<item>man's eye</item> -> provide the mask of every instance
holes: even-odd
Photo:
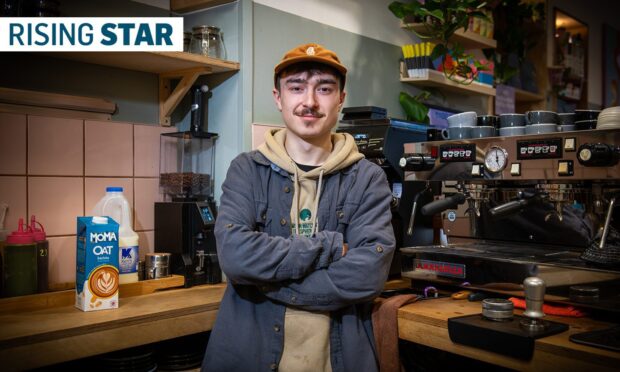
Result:
[[[289,89],[289,91],[294,92],[299,92],[303,91],[303,87],[299,86],[290,86]]]
[[[332,92],[334,90],[330,87],[322,87],[318,88],[318,91],[323,94],[328,94]]]

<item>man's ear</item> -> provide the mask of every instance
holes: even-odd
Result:
[[[282,111],[281,96],[280,92],[275,88],[274,88],[272,92],[273,96],[276,106],[280,112]]]
[[[339,109],[341,109],[345,99],[346,95],[346,91],[342,91],[340,94],[339,105],[338,104]]]

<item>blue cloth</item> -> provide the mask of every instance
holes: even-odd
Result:
[[[325,176],[318,209],[319,232],[313,237],[291,236],[290,213],[294,186],[288,173],[272,165],[261,153],[255,151],[239,155],[231,164],[225,181],[215,231],[220,263],[229,280],[207,348],[202,371],[265,371],[276,370],[283,350],[284,320],[286,305],[306,310],[329,311],[331,316],[330,341],[332,371],[377,371],[378,367],[371,322],[372,300],[380,294],[388,274],[395,246],[390,209],[391,194],[383,169],[363,159],[338,172]],[[342,247],[345,242],[349,245],[346,255],[342,258]]]

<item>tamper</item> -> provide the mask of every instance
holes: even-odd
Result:
[[[542,319],[545,315],[542,309],[544,301],[545,290],[546,288],[545,283],[541,278],[535,277],[528,277],[523,281],[526,304],[526,309],[523,314],[524,318],[520,322],[521,327],[530,331],[539,331],[544,330],[546,325]]]

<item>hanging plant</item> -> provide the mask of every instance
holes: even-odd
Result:
[[[430,97],[431,93],[428,91],[423,91],[416,95],[417,96],[412,96],[405,92],[401,92],[399,96],[399,101],[406,115],[406,119],[410,121],[414,121],[420,123],[429,123],[428,112],[429,110],[427,106],[422,103]]]
[[[465,53],[463,46],[450,40],[456,31],[462,29],[467,31],[471,17],[487,18],[481,9],[486,5],[486,1],[476,0],[415,0],[407,3],[396,1],[389,4],[389,10],[407,25],[410,21],[423,23],[424,27],[423,31],[417,31],[410,27],[409,29],[422,39],[430,39],[438,41],[431,53],[431,60],[441,57],[441,69],[447,78],[461,84],[470,84],[476,79],[478,72],[487,69],[473,58],[471,54]],[[473,64],[469,62],[473,60]]]

